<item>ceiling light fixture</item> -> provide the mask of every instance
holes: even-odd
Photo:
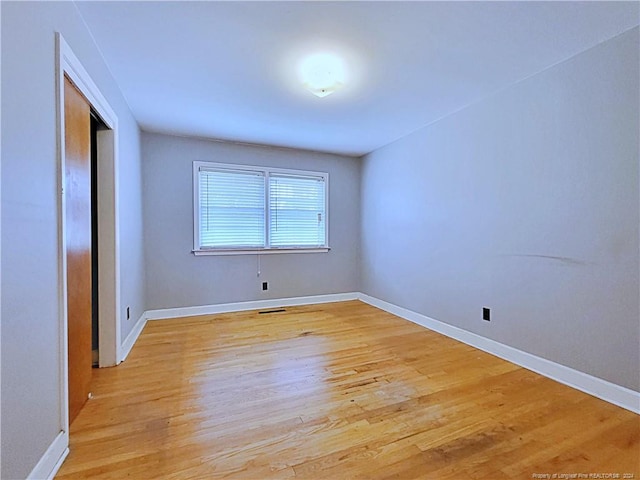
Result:
[[[321,52],[306,57],[299,63],[299,73],[302,83],[310,92],[319,97],[324,97],[334,92],[345,84],[346,76],[346,72],[344,63],[342,59],[334,54],[326,52]]]

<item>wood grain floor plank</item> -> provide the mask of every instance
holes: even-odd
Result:
[[[602,401],[362,303],[352,302],[286,308],[285,312],[263,315],[251,311],[149,322],[126,362],[116,368],[96,370],[92,387],[94,395],[71,427],[71,452],[56,478],[137,479],[321,479],[530,479],[534,473],[628,473],[640,479],[640,416]]]

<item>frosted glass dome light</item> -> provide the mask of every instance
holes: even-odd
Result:
[[[299,69],[299,73],[302,83],[310,92],[319,97],[324,97],[334,92],[345,84],[346,74],[344,62],[341,58],[334,54],[326,52],[321,52],[306,57],[300,62]]]

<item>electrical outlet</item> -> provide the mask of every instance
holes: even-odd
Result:
[[[262,282],[262,290],[264,291],[268,290],[268,282]]]
[[[130,318],[130,307],[127,307],[126,312],[127,320],[131,319]]]
[[[490,321],[490,309],[486,307],[483,307],[483,314],[482,316],[483,320],[488,321]]]

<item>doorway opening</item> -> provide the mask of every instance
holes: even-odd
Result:
[[[90,247],[86,280],[89,287],[88,313],[83,315],[88,323],[88,369],[92,369],[93,364],[92,351],[97,346],[98,367],[116,366],[121,360],[120,343],[120,267],[118,221],[118,117],[62,36],[56,32],[56,44],[58,57],[57,68],[59,188],[59,211],[60,335],[59,341],[60,347],[60,433],[61,459],[68,453],[70,409],[69,382],[70,370],[75,367],[69,363],[69,345],[70,321],[69,301],[78,289],[69,285],[68,278],[68,251],[73,252],[74,245],[72,212],[67,204],[73,196],[67,185],[68,158],[65,140],[65,79],[69,81],[89,105],[82,115],[86,120],[87,147],[90,151],[90,168],[86,172],[88,198],[85,203],[89,211],[87,239]]]

